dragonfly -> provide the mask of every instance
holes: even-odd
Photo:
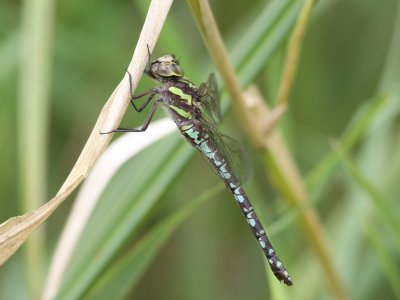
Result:
[[[166,54],[151,62],[149,50],[149,60],[147,68],[144,73],[152,79],[158,82],[159,86],[137,95],[133,95],[131,74],[128,72],[131,90],[131,105],[137,112],[141,112],[154,100],[149,113],[141,128],[118,128],[108,132],[101,132],[107,134],[118,132],[145,132],[157,109],[160,105],[164,106],[172,118],[183,137],[196,149],[200,152],[211,167],[223,181],[228,189],[232,194],[266,257],[272,271],[278,280],[289,286],[293,284],[291,277],[276,253],[267,234],[242,186],[243,181],[239,175],[243,166],[243,161],[238,154],[240,146],[234,140],[219,132],[216,125],[222,119],[217,82],[214,73],[210,74],[207,81],[196,87],[191,81],[186,78],[177,58],[172,54]],[[135,101],[146,96],[148,97],[141,105],[137,105]]]

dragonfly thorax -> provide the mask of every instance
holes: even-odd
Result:
[[[180,66],[178,61],[173,54],[167,54],[158,58],[151,63],[149,72],[152,77],[158,81],[162,82],[168,79],[175,77],[183,77],[184,74]]]

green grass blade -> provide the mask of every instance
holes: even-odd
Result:
[[[18,106],[18,149],[20,192],[20,207],[23,212],[34,210],[42,205],[47,193],[47,162],[48,152],[47,145],[49,122],[49,106],[52,58],[53,31],[53,14],[54,6],[52,0],[45,1],[24,1],[22,16],[21,44],[19,48],[20,53],[20,72]],[[45,255],[45,234],[42,227],[27,243],[25,249],[27,263],[26,268],[30,293],[33,298],[38,298],[44,277]]]
[[[393,30],[391,45],[388,54],[380,84],[380,91],[386,91],[391,88],[392,84],[398,84],[400,80],[400,60],[399,56],[400,50],[400,6],[398,2],[397,7],[397,14]]]
[[[234,62],[239,62],[236,65],[237,70],[244,85],[249,84],[252,80],[260,71],[264,69],[265,63],[286,38],[297,16],[303,1],[297,0],[285,0],[281,1],[271,1],[259,15],[249,30],[238,43],[237,47],[234,48],[231,55]]]
[[[400,251],[400,220],[395,210],[393,210],[392,205],[384,195],[377,188],[363,173],[356,165],[353,161],[340,145],[336,143],[335,147],[337,155],[339,156],[340,162],[344,164],[344,165],[355,181],[368,195],[367,199],[370,200],[375,212],[379,217],[380,222],[385,225],[386,229],[392,233]]]
[[[132,250],[128,252],[117,260],[110,269],[101,276],[84,297],[88,299],[123,299],[126,294],[132,289],[141,277],[144,272],[154,260],[176,228],[196,209],[207,200],[211,199],[215,195],[224,189],[222,184],[208,190],[185,206],[161,221],[143,237],[137,243]]]
[[[370,125],[388,105],[389,98],[386,94],[375,98],[359,109],[342,136],[341,141],[342,146],[345,151],[349,151],[359,142],[363,139]],[[315,190],[320,190],[322,185],[326,182],[328,178],[332,173],[334,169],[338,164],[339,160],[338,156],[334,152],[330,152],[321,161],[307,176],[307,186],[316,193]]]
[[[381,263],[381,267],[382,267],[387,279],[388,280],[393,291],[397,298],[400,299],[400,284],[399,286],[400,278],[400,274],[397,261],[399,259],[392,254],[388,252],[390,248],[384,248],[382,241],[382,236],[377,229],[369,225],[367,228],[367,236],[374,250],[375,255]]]
[[[162,139],[155,145],[138,154],[122,167],[110,183],[101,197],[98,205],[92,215],[91,219],[82,235],[75,252],[75,257],[68,269],[59,293],[58,299],[78,299],[101,272],[104,267],[127,240],[131,239],[133,234],[137,231],[142,222],[185,164],[192,153],[192,149],[187,145],[182,143],[177,135],[170,138]]]

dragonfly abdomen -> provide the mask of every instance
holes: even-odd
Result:
[[[209,137],[205,130],[202,130],[201,126],[197,126],[193,124],[180,129],[183,131],[182,132],[194,147],[203,153],[207,160],[213,168],[223,180],[228,189],[230,190],[239,206],[242,213],[245,217],[255,237],[258,241],[262,249],[275,276],[281,281],[288,285],[292,285],[292,281],[289,274],[283,264],[278,257],[270,241],[267,236],[264,228],[254,210],[244,190],[240,185],[238,180],[233,172],[231,167],[216,146]]]
[[[235,198],[253,233],[253,234],[258,241],[263,251],[274,274],[278,279],[288,285],[293,285],[292,281],[288,272],[278,257],[269,239],[266,234],[265,230],[263,226],[259,220],[249,200],[242,187],[230,188]]]

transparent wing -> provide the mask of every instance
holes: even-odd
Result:
[[[232,167],[232,168],[240,183],[243,184],[247,182],[251,178],[253,174],[253,169],[251,161],[249,157],[240,144],[234,139],[226,135],[221,135],[222,139],[225,150],[227,157],[227,159]]]
[[[207,82],[200,85],[199,89],[200,99],[204,112],[209,116],[216,122],[222,121],[222,117],[220,105],[220,99],[217,82],[214,73],[211,73],[208,78]]]
[[[203,117],[201,121],[204,127],[207,131],[210,137],[210,139],[217,147],[217,148],[231,167],[234,174],[237,178],[240,184],[245,183],[252,175],[252,166],[251,161],[238,142],[232,138],[228,136],[221,134],[218,130],[213,119],[203,114]]]

